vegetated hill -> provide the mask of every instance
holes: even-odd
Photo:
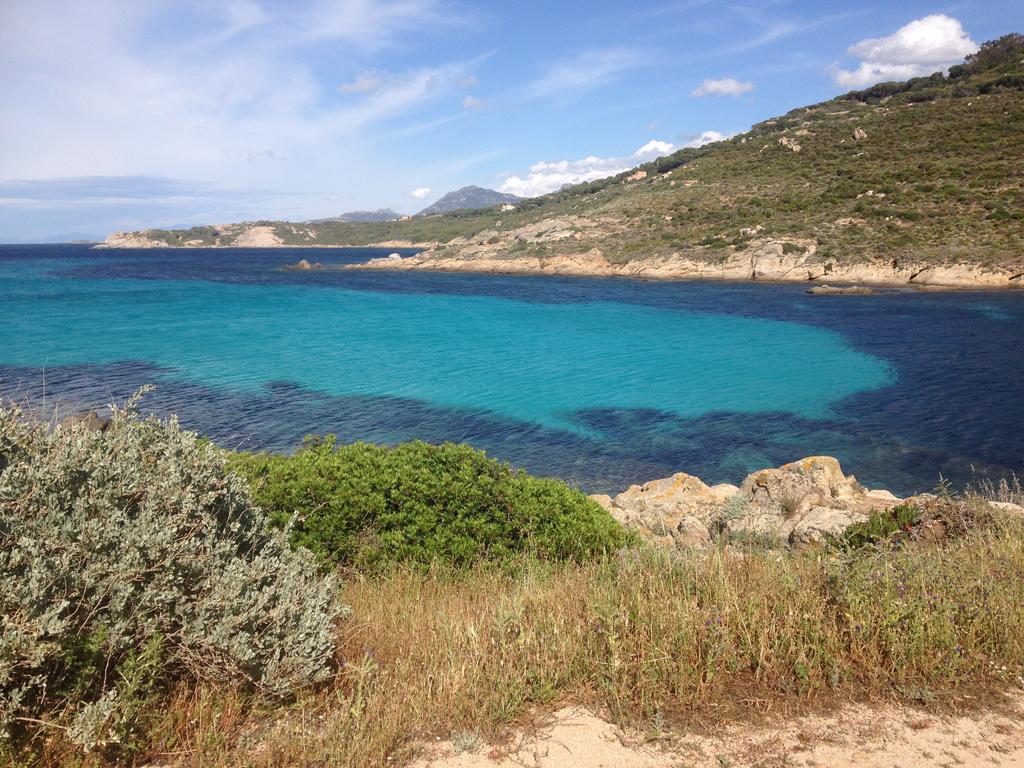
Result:
[[[334,217],[316,221],[366,222],[377,222],[397,220],[401,218],[401,214],[389,208],[384,208],[370,211],[364,210],[346,212]]]
[[[460,210],[469,210],[487,208],[504,204],[515,204],[523,200],[518,196],[476,186],[470,185],[448,193],[431,205],[420,211],[418,216],[449,213]]]
[[[518,203],[514,212],[494,208],[380,223],[325,222],[314,226],[272,222],[172,232],[152,230],[142,234],[150,244],[231,245],[258,224],[282,244],[366,244],[403,241],[436,245],[426,255],[426,267],[457,268],[451,260],[485,260],[515,268],[526,261],[541,265],[554,258],[585,254],[611,265],[649,264],[674,259],[715,266],[744,262],[752,254],[765,252],[831,267],[856,264],[919,265],[963,263],[1024,269],[1024,35],[1010,35],[989,43],[948,74],[874,86],[762,122],[744,134],[696,149],[684,149],[625,173]]]

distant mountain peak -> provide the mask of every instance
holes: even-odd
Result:
[[[473,185],[469,185],[448,193],[431,205],[421,211],[417,215],[441,214],[459,210],[487,208],[502,204],[514,204],[519,202],[524,198]]]
[[[389,208],[373,210],[361,210],[346,212],[331,218],[320,220],[321,221],[362,222],[380,222],[397,220],[401,218],[401,214]]]

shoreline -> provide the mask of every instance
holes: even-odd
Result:
[[[586,254],[582,257],[524,258],[520,260],[496,259],[464,259],[419,254],[411,256],[374,258],[362,263],[319,269],[340,269],[481,274],[509,276],[557,276],[561,277],[622,278],[663,282],[701,282],[783,284],[805,284],[808,288],[828,286],[835,287],[863,286],[874,289],[905,292],[985,291],[1014,292],[1024,289],[1024,275],[1010,270],[999,272],[984,269],[977,265],[963,264],[949,266],[917,265],[897,270],[887,266],[867,264],[835,265],[827,273],[820,264],[799,263],[766,265],[754,262],[743,269],[684,259],[646,259],[617,264]]]
[[[702,282],[784,284],[806,284],[808,288],[825,286],[873,288],[879,292],[1024,291],[1024,271],[1006,268],[991,268],[964,262],[944,265],[909,263],[897,266],[880,262],[851,264],[810,262],[804,257],[757,253],[749,257],[734,253],[720,263],[680,256],[644,258],[621,263],[609,261],[598,251],[547,257],[496,258],[485,256],[473,258],[441,255],[434,251],[438,243],[393,240],[359,245],[346,244],[172,245],[153,241],[124,244],[99,243],[91,246],[93,250],[137,249],[142,250],[258,249],[262,250],[315,249],[417,249],[418,253],[399,257],[376,257],[359,264],[315,266],[315,271],[344,269],[502,275],[621,278],[662,282]],[[873,295],[873,290],[859,295]]]
[[[390,248],[426,250],[435,247],[436,243],[418,243],[406,241],[386,241],[382,243],[372,243],[363,245],[341,244],[292,244],[260,245],[233,244],[185,245],[156,244],[112,245],[105,242],[101,242],[90,245],[90,250],[204,250],[208,249],[227,250],[274,250],[297,249],[386,249]],[[60,243],[64,245],[71,245],[76,243]]]

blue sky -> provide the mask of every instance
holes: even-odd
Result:
[[[660,153],[743,131],[755,122],[872,82],[934,71],[956,62],[984,41],[1024,28],[1024,4],[1017,0],[811,2],[807,0],[668,0],[649,2],[450,2],[446,0],[116,0],[0,2],[0,241],[14,242],[103,235],[112,230],[270,218],[305,219],[385,206],[412,213],[451,189],[470,183],[530,195],[629,167]]]

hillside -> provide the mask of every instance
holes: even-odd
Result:
[[[254,229],[281,245],[350,245],[414,243],[429,247],[421,256],[385,265],[389,268],[790,279],[818,279],[1020,285],[1024,258],[1024,35],[1010,35],[984,45],[981,51],[948,73],[856,91],[755,125],[750,131],[699,149],[685,149],[617,176],[520,202],[513,212],[496,208],[370,224],[327,222],[312,225],[266,222],[113,236],[110,245],[250,245]]]
[[[378,222],[396,220],[401,218],[401,214],[389,208],[373,210],[362,210],[346,212],[334,217],[317,221],[313,223],[325,221],[358,222]]]
[[[444,214],[462,210],[470,210],[486,208],[508,204],[515,204],[523,200],[518,196],[476,186],[470,185],[448,193],[431,205],[425,208],[416,215],[425,215]]]

